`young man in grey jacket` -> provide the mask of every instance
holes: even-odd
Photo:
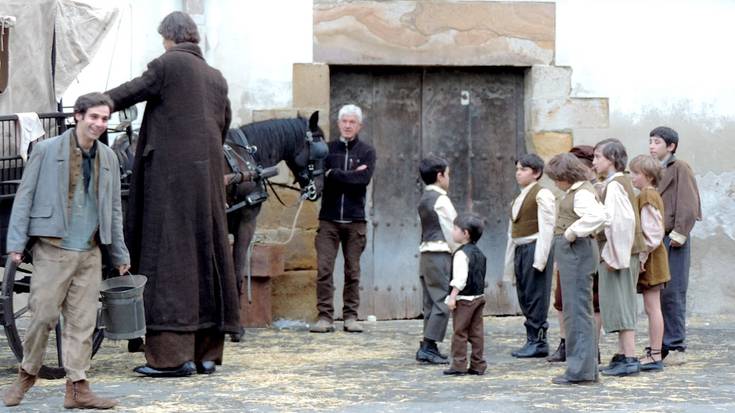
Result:
[[[17,380],[4,393],[5,406],[19,405],[28,390],[34,385],[41,367],[49,334],[63,314],[63,362],[67,377],[64,408],[113,408],[117,402],[96,396],[90,389],[86,376],[92,354],[92,335],[95,327],[100,283],[102,274],[100,244],[108,246],[113,263],[122,276],[129,268],[129,254],[123,239],[119,166],[114,151],[97,140],[106,130],[113,104],[108,97],[100,93],[91,93],[78,97],[74,107],[75,127],[58,136],[35,145],[25,169],[12,209],[7,238],[7,251],[13,262],[20,263],[28,243],[32,239],[33,273],[29,301],[32,317],[23,341],[23,356]]]

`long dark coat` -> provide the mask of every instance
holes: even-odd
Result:
[[[227,84],[220,72],[207,64],[197,44],[179,43],[150,63],[142,75],[107,92],[114,102],[116,109],[122,109],[142,101],[147,102],[136,150],[131,188],[127,206],[125,232],[133,270],[149,278],[144,294],[147,328],[152,331],[189,332],[214,327],[224,332],[237,332],[239,328],[239,309],[237,289],[227,235],[222,144],[231,120],[231,111],[227,93]]]

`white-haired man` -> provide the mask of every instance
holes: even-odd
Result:
[[[354,105],[344,105],[338,113],[339,139],[329,142],[329,154],[325,162],[325,178],[322,201],[319,217],[319,226],[315,240],[318,267],[317,282],[317,307],[319,314],[319,321],[311,328],[311,332],[325,333],[334,331],[333,320],[334,311],[333,302],[334,287],[333,280],[333,271],[338,250],[341,244],[344,258],[344,275],[343,308],[344,330],[348,332],[363,332],[357,320],[359,300],[360,257],[366,245],[366,228],[365,209],[366,189],[373,175],[376,157],[374,148],[358,138],[363,119],[361,108]]]

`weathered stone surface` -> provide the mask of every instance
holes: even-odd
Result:
[[[329,66],[322,63],[297,63],[293,65],[292,77],[293,89],[293,107],[306,107],[329,108],[330,81]]]
[[[549,100],[531,99],[531,118],[530,127],[532,131],[543,131],[566,130],[577,128],[607,128],[609,124],[609,103],[607,98],[570,98],[565,100],[553,99]]]
[[[559,132],[541,132],[537,133],[532,133],[531,142],[533,146],[532,151],[538,155],[546,161],[555,155],[560,153],[567,152],[573,147],[573,137],[571,133]]]
[[[285,252],[285,248],[283,245],[264,243],[254,243],[252,251],[252,256],[250,262],[251,276],[272,277],[279,275],[284,272]]]
[[[316,320],[318,314],[316,310],[316,271],[288,271],[278,277],[273,278],[272,291],[272,311],[274,319],[278,319],[283,318],[287,319],[312,321]]]
[[[275,109],[257,109],[252,111],[252,122],[255,122],[273,119],[293,118],[297,116],[297,110],[292,108],[279,108]]]
[[[298,208],[297,201],[298,203],[299,193],[290,189],[282,188],[276,186],[275,189],[287,207],[282,206],[271,192],[268,199],[264,204],[258,217],[258,231],[267,229],[290,228]],[[319,202],[304,201],[297,223],[297,228],[316,228],[318,221]]]
[[[314,61],[334,64],[452,65],[496,65],[525,66],[553,63],[555,47],[555,7],[554,3],[486,2],[465,1],[437,2],[404,0],[398,1],[316,2],[314,8]]]
[[[248,299],[247,287],[245,279],[240,299],[240,321],[243,326],[260,328],[269,327],[272,321],[272,283],[270,277],[252,277],[250,284],[251,303]]]
[[[570,96],[571,90],[571,81],[572,71],[571,67],[540,65],[534,65],[529,70],[527,77],[528,82],[525,93],[533,100],[537,100],[541,99],[545,100],[558,99],[565,100]]]
[[[297,270],[307,270],[316,269],[316,254],[314,245],[315,229],[303,229],[297,228],[294,232],[292,239],[285,247],[284,254],[284,267],[286,271]],[[262,230],[258,232],[258,237],[269,242],[284,242],[290,237],[290,228],[282,228]]]

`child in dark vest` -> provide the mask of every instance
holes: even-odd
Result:
[[[643,294],[644,305],[649,321],[649,347],[646,347],[646,355],[640,358],[642,371],[658,371],[663,370],[662,356],[661,351],[664,327],[661,305],[660,292],[670,279],[667,251],[663,243],[664,233],[664,208],[663,201],[656,189],[661,173],[661,167],[659,162],[651,156],[639,155],[630,162],[631,179],[633,184],[640,192],[637,199],[637,206],[641,220],[641,227],[647,249],[639,254],[640,262],[640,273],[637,285],[638,292]]]
[[[598,236],[602,244],[601,253],[601,261],[598,268],[600,304],[603,326],[606,333],[618,333],[618,350],[607,367],[601,369],[601,374],[608,376],[624,376],[638,374],[640,370],[640,364],[635,354],[635,334],[637,307],[636,290],[639,268],[639,253],[645,252],[645,243],[640,227],[640,218],[638,213],[636,197],[631,181],[624,173],[627,162],[627,154],[624,146],[617,139],[607,139],[600,142],[595,146],[593,165],[598,174],[605,176],[605,186],[602,197],[610,222]]]
[[[599,202],[592,184],[588,180],[587,169],[577,157],[570,153],[563,153],[552,158],[547,165],[547,174],[564,193],[560,201],[554,231],[554,258],[558,266],[564,305],[563,310],[564,324],[566,332],[566,354],[567,368],[564,374],[553,378],[551,383],[568,385],[594,382],[598,381],[596,330],[593,313],[592,294],[593,277],[597,264],[597,258],[594,253],[591,235],[607,224],[607,215],[603,206]]]
[[[550,255],[556,211],[554,194],[548,189],[543,187],[537,182],[543,174],[544,162],[537,154],[527,154],[520,157],[516,165],[516,181],[522,190],[511,205],[510,221],[508,231],[508,246],[506,252],[506,270],[506,274],[510,274],[514,277],[518,300],[525,319],[526,340],[524,345],[511,353],[513,357],[522,358],[545,357],[550,353],[547,338],[548,323],[547,319],[550,302],[553,262]]]
[[[451,254],[456,245],[452,238],[453,221],[456,217],[456,212],[447,194],[449,187],[449,167],[445,159],[433,156],[429,156],[421,161],[419,170],[426,187],[418,206],[418,211],[422,229],[421,233],[419,275],[423,293],[423,339],[415,356],[417,361],[435,364],[448,364],[448,357],[440,353],[436,342],[442,342],[445,336],[449,318],[449,310],[445,302],[449,287],[451,267]]]
[[[451,292],[446,299],[447,305],[453,314],[452,362],[450,368],[444,371],[444,375],[462,375],[466,374],[483,375],[488,365],[483,357],[484,349],[484,341],[483,310],[485,303],[484,293],[485,285],[486,258],[476,244],[482,235],[484,228],[483,219],[473,214],[463,214],[455,219],[452,233],[454,241],[460,245],[453,254],[452,263]],[[471,355],[468,369],[467,362],[467,342],[471,343]]]

